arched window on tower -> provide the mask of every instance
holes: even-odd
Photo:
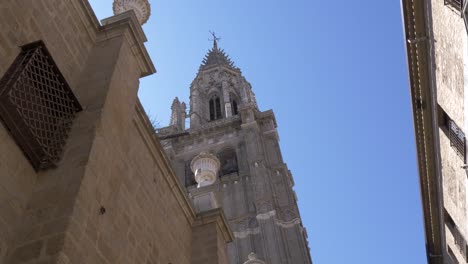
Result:
[[[229,174],[236,172],[238,172],[238,163],[236,153],[234,149],[226,149],[221,152],[218,155],[221,164],[220,167],[220,171],[219,175],[221,176]]]
[[[237,102],[236,100],[232,100],[232,111],[233,115],[238,115],[238,107]]]
[[[237,96],[231,93],[230,95],[231,109],[232,115],[234,116],[239,114],[238,111],[238,103]]]
[[[211,121],[216,120],[222,118],[221,105],[220,98],[217,96],[213,96],[209,101],[210,120]]]

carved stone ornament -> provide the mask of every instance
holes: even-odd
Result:
[[[201,153],[192,159],[190,166],[195,175],[195,179],[199,187],[211,185],[216,181],[218,172],[220,167],[220,162],[217,157],[212,154],[204,152]]]
[[[139,22],[141,25],[145,24],[148,20],[151,13],[151,10],[150,5],[148,0],[114,0],[113,5],[113,10],[115,15],[128,11],[133,9],[137,17]]]
[[[266,264],[265,262],[258,259],[256,254],[252,252],[248,256],[248,260],[243,264]]]

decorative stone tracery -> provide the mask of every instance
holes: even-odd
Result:
[[[115,15],[125,12],[129,10],[134,10],[139,22],[141,25],[145,24],[148,20],[151,13],[150,5],[148,0],[114,0],[113,6],[113,10]]]

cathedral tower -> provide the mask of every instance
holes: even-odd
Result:
[[[197,196],[212,193],[216,194],[212,198],[218,200],[212,205],[222,207],[236,240],[228,246],[228,257],[231,264],[257,263],[280,264],[308,264],[312,263],[309,253],[306,231],[302,224],[297,205],[295,193],[292,188],[294,184],[291,174],[283,160],[279,146],[276,120],[272,110],[260,111],[250,84],[222,49],[218,47],[218,39],[214,37],[213,46],[205,56],[197,74],[190,87],[190,110],[187,116],[190,118],[190,128],[185,129],[180,118],[185,118],[185,106],[176,98],[172,106],[172,116],[170,126],[162,128],[158,131],[160,139],[177,175],[197,207]],[[207,184],[200,184],[199,173],[203,168],[194,168],[193,160],[200,161],[200,156],[212,155],[216,178]]]

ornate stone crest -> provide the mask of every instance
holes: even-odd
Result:
[[[133,9],[141,25],[145,24],[149,18],[149,17],[151,13],[150,5],[148,0],[114,0],[113,5],[113,10],[115,15],[128,11]]]

